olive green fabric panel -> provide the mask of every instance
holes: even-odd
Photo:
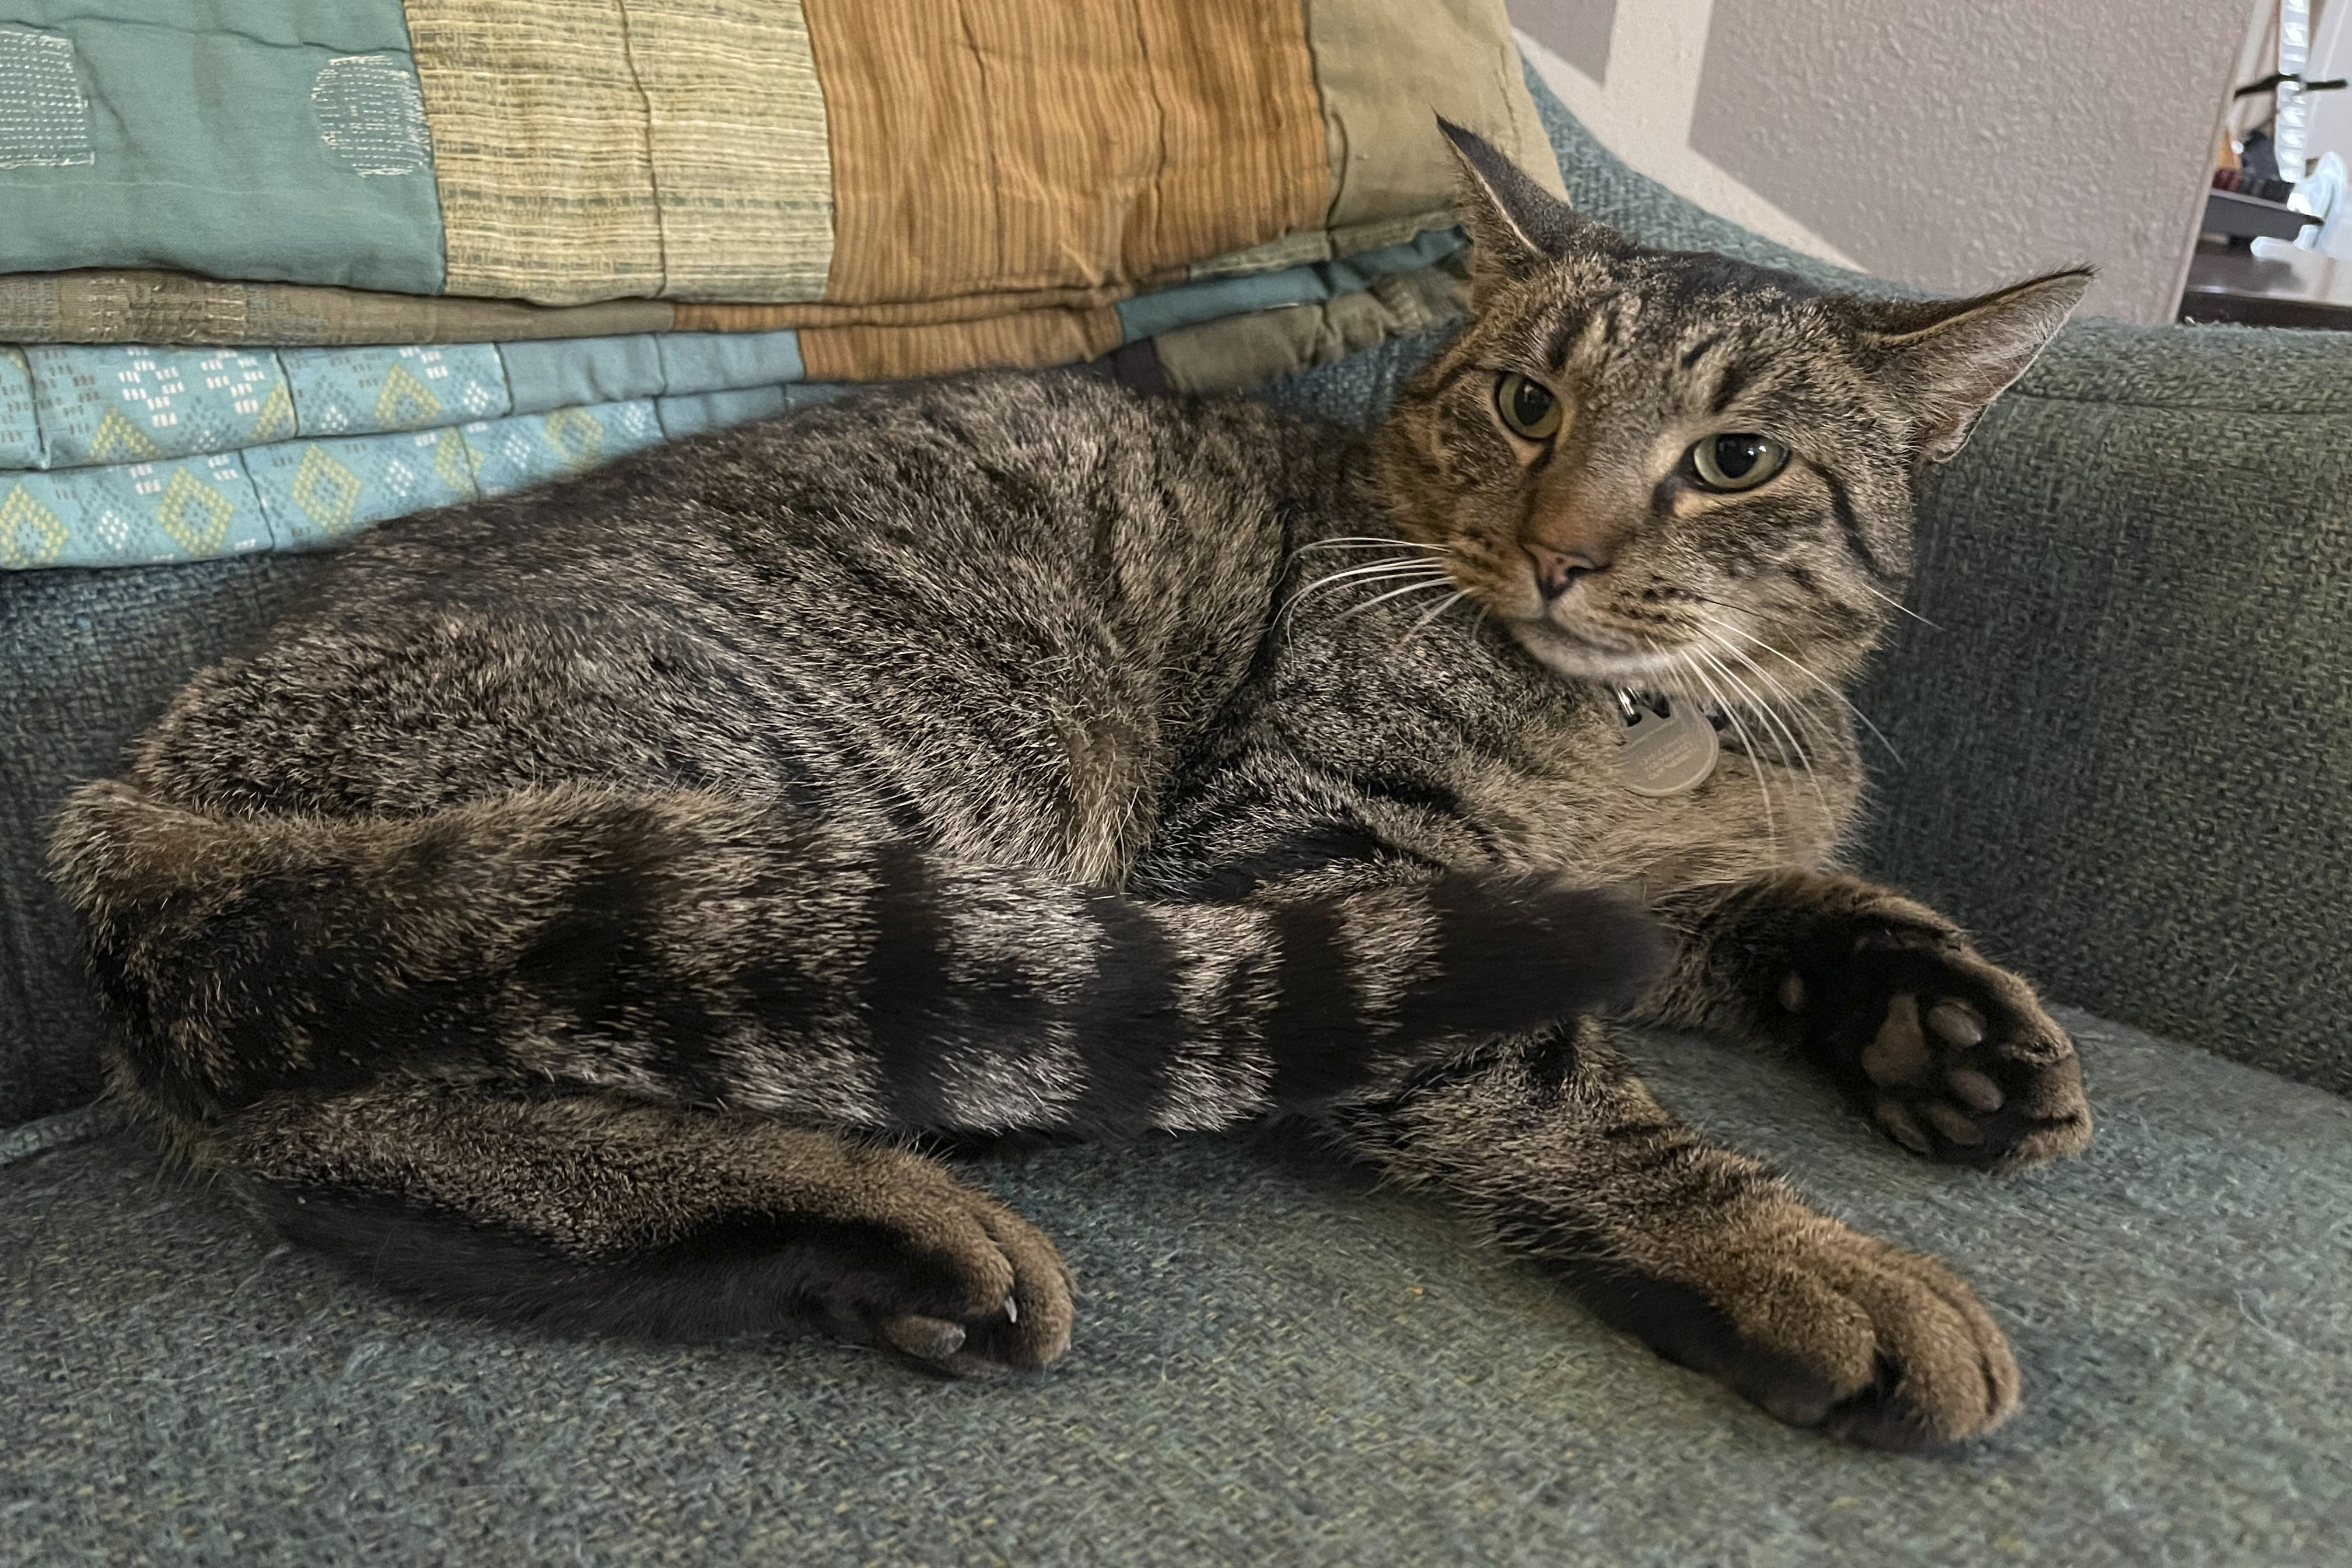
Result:
[[[1451,193],[1456,174],[1452,156],[1430,118],[1440,114],[1481,133],[1555,193],[1560,189],[1542,120],[1536,114],[1501,0],[1305,0],[1307,36],[1322,103],[1331,170],[1332,198],[1327,227],[1338,229],[1423,215],[1426,226],[1446,226],[1452,216],[1430,203],[1431,195]]]
[[[520,300],[394,294],[298,284],[226,280],[152,269],[76,271],[0,275],[0,342],[283,347],[497,342],[668,331],[676,309],[667,300],[635,299],[565,307],[535,306]]]
[[[1209,321],[1164,332],[1151,340],[1170,385],[1180,392],[1213,393],[1242,390],[1318,365],[1328,364],[1387,341],[1422,332],[1436,324],[1460,321],[1469,311],[1469,289],[1458,258],[1449,262],[1381,278],[1366,289],[1338,294],[1328,299]]]

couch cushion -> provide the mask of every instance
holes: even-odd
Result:
[[[2026,1410],[1990,1441],[1926,1458],[1848,1450],[1788,1429],[1587,1318],[1538,1278],[1469,1244],[1441,1207],[1327,1169],[1295,1148],[1193,1141],[1072,1148],[974,1169],[1063,1242],[1082,1289],[1076,1348],[1050,1373],[993,1385],[941,1384],[873,1354],[822,1344],[654,1350],[551,1340],[427,1315],[387,1301],[256,1237],[220,1193],[177,1186],[120,1140],[55,1151],[0,1171],[0,1533],[23,1561],[544,1562],[1529,1563],[2311,1563],[2336,1550],[2352,1498],[2351,1104],[2241,1066],[2070,1013],[2105,1121],[2087,1158],[2008,1181],[1924,1165],[1874,1136],[1790,1065],[1682,1039],[1641,1047],[1661,1097],[1727,1141],[1773,1157],[1853,1221],[1948,1258],[2013,1335],[2028,1384]]]
[[[85,1101],[99,1089],[100,1019],[75,952],[76,930],[67,909],[45,878],[48,819],[74,784],[114,771],[122,749],[194,670],[232,650],[275,619],[324,559],[317,556],[269,555],[173,568],[0,574],[0,1126]]]

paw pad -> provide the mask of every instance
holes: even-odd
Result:
[[[1892,1140],[1931,1158],[1991,1168],[2011,1168],[2076,1152],[2089,1140],[2089,1119],[2070,1041],[2020,981],[1961,947],[1869,940],[1868,934],[1828,950],[1780,976],[1769,994],[1802,1040]]]

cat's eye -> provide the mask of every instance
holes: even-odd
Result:
[[[1507,373],[1498,379],[1495,396],[1497,412],[1507,427],[1523,438],[1540,441],[1551,437],[1561,426],[1565,408],[1549,389],[1517,373]]]
[[[1706,488],[1726,491],[1746,490],[1759,486],[1783,469],[1790,453],[1783,443],[1756,433],[1733,433],[1704,437],[1690,449],[1690,462],[1699,479]]]

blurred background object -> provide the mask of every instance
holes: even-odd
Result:
[[[2180,319],[2316,326],[2352,325],[2352,268],[2338,279],[2335,244],[2352,253],[2352,221],[2336,222],[2352,149],[2352,94],[2331,88],[2352,68],[2352,0],[1939,0],[1888,7],[1860,0],[1509,0],[1523,46],[1549,87],[1627,163],[1673,190],[1809,255],[1937,291],[1962,291],[2057,264],[2088,260],[2102,269],[2085,310],[2147,323]]]

